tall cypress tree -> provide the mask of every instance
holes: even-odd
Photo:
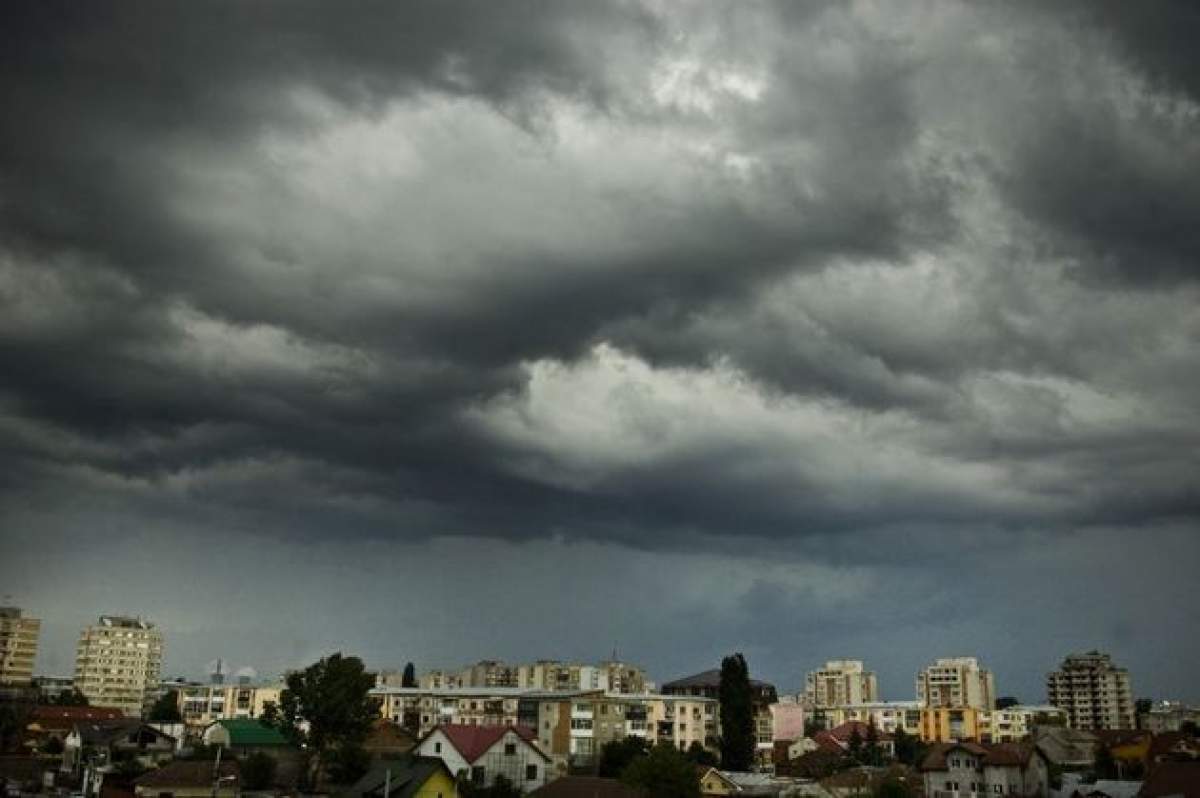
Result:
[[[753,700],[747,663],[740,652],[722,660],[718,698],[720,703],[721,738],[720,743],[722,769],[735,771],[749,771],[753,764],[756,741]]]

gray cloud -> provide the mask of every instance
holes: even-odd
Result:
[[[582,612],[599,634],[650,648],[672,624],[713,628],[716,641],[652,657],[666,671],[742,644],[780,674],[808,658],[782,649],[822,644],[819,630],[842,620],[864,631],[834,635],[828,644],[888,653],[912,668],[923,636],[985,649],[1018,668],[1017,652],[989,646],[985,624],[1011,623],[1087,584],[1090,573],[1158,541],[1147,568],[1188,556],[1197,519],[1198,432],[1197,127],[1200,123],[1187,6],[770,5],[664,7],[631,3],[219,5],[37,3],[7,7],[0,35],[0,86],[10,111],[0,122],[0,489],[5,580],[17,580],[30,534],[51,535],[67,563],[100,559],[87,518],[94,513],[146,562],[202,562],[196,539],[210,534],[340,589],[351,582],[308,561],[333,546],[346,570],[390,545],[407,560],[465,558],[473,574],[493,563],[515,583],[530,565],[559,573],[597,546],[596,583],[571,596],[543,634],[582,656],[597,646],[571,625]],[[1182,596],[1189,579],[1177,573],[1159,588],[1113,579],[1111,600],[1033,624],[1044,660],[1069,643],[1187,652],[1129,631],[1124,608]],[[689,593],[649,621],[582,611],[624,582],[648,596],[660,565],[699,585],[736,569],[737,588],[725,603]],[[440,623],[482,635],[502,620],[472,614],[494,595],[465,577]],[[843,602],[828,598],[858,563],[913,616],[873,610],[865,588]],[[212,645],[184,606],[213,607],[209,596],[162,598],[161,615]],[[322,647],[319,636],[280,631],[280,657],[299,657]],[[69,620],[68,600],[23,581],[30,600]],[[439,658],[474,656],[438,631],[419,641]],[[775,558],[813,576],[811,585],[763,574]],[[965,563],[1007,589],[956,585]],[[786,642],[763,632],[807,612]],[[349,637],[382,659],[398,648]],[[178,667],[196,667],[200,648],[182,648]],[[89,606],[111,594],[80,585]],[[1171,670],[1155,689],[1184,689]],[[989,605],[978,625],[962,607]]]

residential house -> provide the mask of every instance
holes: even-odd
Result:
[[[458,795],[454,777],[442,759],[431,757],[404,756],[394,759],[385,759],[375,762],[367,773],[350,788],[341,794],[345,798],[450,798]]]
[[[1033,744],[1053,766],[1065,772],[1076,772],[1089,770],[1093,767],[1098,739],[1094,733],[1083,730],[1052,726],[1050,727],[1038,727],[1033,733]]]
[[[86,762],[98,767],[128,760],[135,760],[145,766],[151,766],[171,759],[177,747],[177,739],[135,719],[120,719],[114,721],[77,723],[64,740],[63,759],[63,769],[72,770]]]
[[[133,781],[136,798],[241,798],[240,770],[238,763],[233,760],[222,760],[216,773],[214,762],[176,760],[160,768],[147,772]]]
[[[700,794],[705,797],[714,796],[778,796],[786,784],[786,780],[776,778],[768,773],[756,773],[718,770],[717,768],[708,768],[700,777]]]
[[[1200,740],[1184,732],[1175,731],[1155,734],[1148,750],[1146,760],[1147,772],[1152,771],[1159,765],[1165,762],[1178,761],[1186,762],[1200,760]]]
[[[485,726],[445,725],[436,728],[419,740],[414,750],[417,756],[440,758],[454,776],[465,776],[476,786],[491,786],[498,776],[503,776],[522,790],[533,790],[547,782],[551,758],[535,744],[536,736],[531,729],[515,726]]]
[[[868,744],[869,737],[874,734],[877,746],[886,757],[894,757],[895,752],[893,735],[875,729],[873,733],[870,725],[861,721],[849,721],[820,734],[823,740],[827,739],[831,740],[845,752],[849,752],[856,733],[864,751]]]
[[[47,706],[35,706],[31,711],[26,728],[27,740],[40,749],[51,737],[63,741],[68,736],[78,723],[106,723],[122,720],[125,716],[121,709],[102,707],[80,706]]]
[[[200,737],[205,746],[219,745],[240,756],[256,753],[265,753],[273,755],[285,755],[293,749],[291,742],[277,729],[252,719],[232,719],[218,721],[209,725]]]
[[[984,744],[965,742],[936,744],[921,763],[926,798],[973,798],[984,795],[1007,796],[1043,796],[1047,794],[1049,783],[1049,765],[1034,746],[1007,743],[1001,744]]]

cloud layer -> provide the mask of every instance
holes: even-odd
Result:
[[[0,121],[0,493],[5,582],[73,625],[60,589],[25,577],[21,552],[39,534],[72,564],[95,561],[93,515],[116,549],[201,564],[196,537],[277,552],[308,580],[318,576],[306,553],[333,547],[347,564],[394,546],[400,558],[462,565],[462,595],[484,601],[491,567],[519,582],[528,565],[568,573],[596,550],[597,585],[544,604],[551,633],[570,652],[610,647],[568,622],[609,592],[651,598],[659,567],[691,586],[657,612],[601,624],[663,669],[688,667],[656,644],[673,625],[701,622],[755,651],[779,677],[857,646],[903,674],[945,647],[974,646],[1017,671],[1027,693],[1067,644],[1109,646],[1146,662],[1194,658],[1196,636],[1130,630],[1123,608],[1181,601],[1195,582],[1169,564],[1196,558],[1200,356],[1200,80],[1190,45],[1198,14],[1185,4],[855,4],[463,3],[421,4],[14,5],[0,28],[0,84],[9,110]],[[984,630],[1021,619],[1043,660],[1033,665],[986,634],[955,632],[973,602]],[[1033,612],[1099,577],[1109,592],[1072,615]],[[201,599],[145,598],[142,611],[182,619]],[[467,639],[496,625],[463,602],[453,616]],[[438,587],[411,579],[396,587],[405,602],[437,603]],[[910,612],[875,616],[873,588],[895,591]],[[1167,667],[1150,682],[1162,692],[1194,689]],[[431,656],[474,656],[430,632]],[[1152,588],[1128,561],[1170,573]],[[273,572],[258,589],[279,596],[290,581]],[[862,640],[827,630],[840,623],[874,632]],[[724,642],[673,649],[715,658]],[[357,579],[348,564],[329,583],[348,590]],[[199,650],[180,649],[178,668],[197,668]],[[91,576],[64,595],[98,595]],[[452,558],[443,546],[475,540]],[[1196,630],[1196,614],[1171,621]]]

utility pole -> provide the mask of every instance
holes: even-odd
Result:
[[[218,798],[218,795],[220,783],[220,769],[221,755],[224,747],[219,744],[214,764],[213,779],[212,798]]]

